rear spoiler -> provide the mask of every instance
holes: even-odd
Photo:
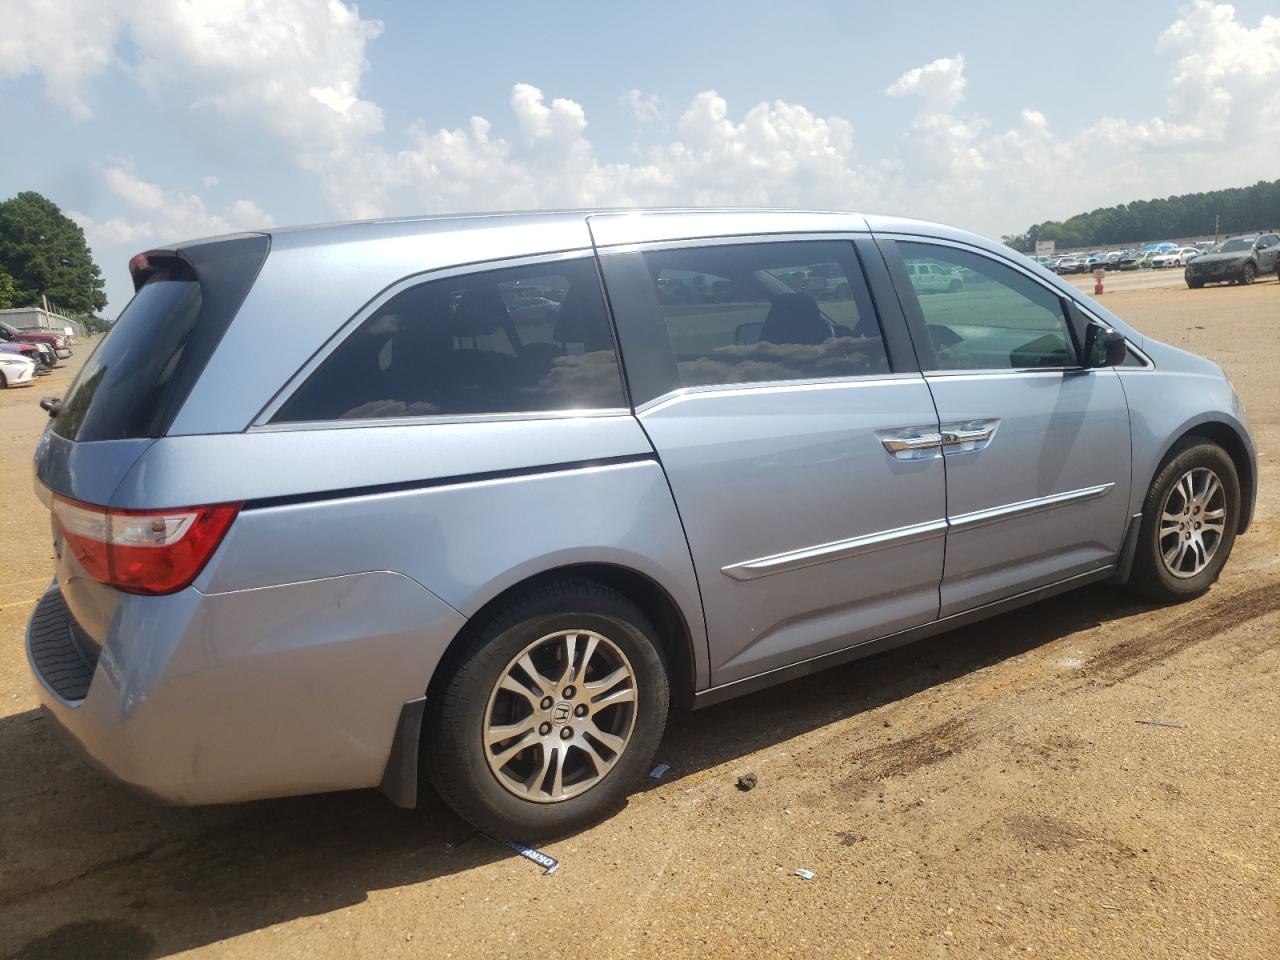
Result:
[[[169,248],[157,248],[139,253],[130,259],[129,268],[135,293],[151,279],[180,280],[197,280],[195,267],[192,258],[188,253],[188,249],[231,240],[270,236],[261,232],[242,232],[181,243]]]

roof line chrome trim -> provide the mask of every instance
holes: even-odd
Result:
[[[958,529],[972,529],[992,523],[1053,509],[1063,505],[1097,498],[1107,495],[1115,485],[1113,481],[1102,484],[971,512],[948,517],[949,526]]]
[[[252,433],[292,432],[310,430],[356,429],[365,428],[413,426],[580,419],[585,418],[630,418],[631,410],[625,407],[573,408],[562,410],[496,412],[487,414],[430,415],[412,417],[362,418],[310,421],[271,422],[250,427],[247,432]]]
[[[721,572],[732,579],[745,581],[837,560],[846,559],[887,548],[935,538],[944,534],[948,526],[945,518],[902,527],[751,560],[721,568]]]
[[[701,396],[735,396],[748,395],[765,391],[778,392],[801,392],[820,389],[843,388],[850,389],[880,384],[923,380],[923,376],[918,370],[898,372],[790,380],[780,380],[739,383],[697,385],[677,388],[646,401],[635,408],[636,415],[646,414],[676,402]]]
[[[613,254],[637,251],[642,252],[712,246],[732,246],[759,243],[779,243],[817,241],[849,242],[856,238],[870,236],[870,231],[865,227],[842,230],[823,230],[808,228],[785,231],[734,233],[716,233],[699,236],[689,236],[633,241],[618,241],[595,245],[600,254]]]

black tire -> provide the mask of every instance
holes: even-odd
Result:
[[[1246,262],[1242,268],[1239,282],[1244,285],[1249,285],[1253,283],[1256,277],[1256,266],[1251,262]]]
[[[1200,289],[1204,287],[1205,280],[1195,280],[1187,279],[1187,286],[1191,289]]]
[[[959,292],[961,288],[961,282],[958,280],[951,280],[948,286],[948,292],[953,293]]]
[[[0,389],[7,389],[8,387],[7,380],[3,372],[0,370]]]
[[[425,771],[440,796],[464,819],[493,836],[528,842],[561,835],[595,822],[618,807],[648,769],[665,728],[669,704],[668,674],[654,628],[635,604],[616,590],[588,579],[556,579],[522,592],[469,627],[467,637],[447,666],[443,681],[428,693],[422,755]],[[491,695],[515,658],[533,642],[557,631],[592,631],[609,639],[627,657],[635,677],[634,727],[611,768],[583,793],[551,803],[520,798],[501,783],[486,758],[485,731]]]
[[[1201,595],[1216,581],[1232,550],[1240,517],[1241,495],[1238,477],[1232,458],[1217,444],[1201,438],[1189,437],[1176,444],[1168,460],[1153,481],[1143,504],[1141,527],[1129,584],[1131,589],[1148,599],[1161,603],[1180,602]],[[1174,487],[1188,472],[1202,467],[1213,472],[1221,483],[1224,497],[1225,521],[1223,532],[1206,566],[1192,576],[1177,576],[1168,569],[1162,556],[1159,532],[1164,507]]]

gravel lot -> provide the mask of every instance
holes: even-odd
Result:
[[[1280,466],[1280,282],[1189,291],[1176,272],[1109,279],[1106,304],[1150,334],[1222,362],[1248,405],[1261,456],[1261,495],[1254,525],[1210,594],[1178,608],[1152,608],[1111,587],[1093,587],[889,654],[693,714],[676,715],[659,756],[672,770],[604,824],[544,847],[562,863],[553,877],[479,837],[435,802],[419,813],[396,810],[374,793],[340,794],[223,808],[162,809],[122,791],[82,766],[38,712],[22,647],[24,622],[52,569],[47,518],[31,492],[30,453],[45,416],[35,403],[41,393],[61,391],[78,361],[34,388],[0,393],[0,543],[0,956],[136,958],[194,952],[206,957],[540,957],[828,956],[983,957],[1006,956],[1268,958],[1280,957],[1280,644]],[[759,779],[750,793],[734,787],[747,771]]]

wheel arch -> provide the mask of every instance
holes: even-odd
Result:
[[[650,576],[620,564],[599,562],[580,562],[553,567],[528,576],[506,587],[489,599],[472,615],[447,646],[436,667],[427,688],[427,698],[445,681],[456,664],[458,653],[470,636],[475,624],[484,622],[489,612],[501,606],[517,594],[552,580],[573,578],[590,580],[615,589],[637,605],[655,628],[662,653],[668,665],[673,704],[691,707],[696,687],[696,660],[694,635],[686,616],[668,590]]]
[[[1191,437],[1209,441],[1223,448],[1232,459],[1241,486],[1241,508],[1237,534],[1245,533],[1252,519],[1256,493],[1256,478],[1253,459],[1249,451],[1249,446],[1239,429],[1226,421],[1210,419],[1185,427],[1169,444],[1163,452],[1147,480],[1145,489],[1149,489],[1154,479],[1173,457],[1180,444]]]
[[[438,661],[427,686],[425,695],[402,705],[390,753],[379,788],[397,807],[412,808],[418,805],[427,700],[436,695],[455,667],[474,626],[483,621],[488,613],[518,593],[554,579],[573,578],[592,580],[617,590],[637,605],[653,624],[669,669],[672,704],[688,709],[693,707],[697,666],[694,635],[686,616],[668,590],[651,577],[631,568],[613,563],[581,562],[546,569],[509,585],[485,602],[454,635]]]

